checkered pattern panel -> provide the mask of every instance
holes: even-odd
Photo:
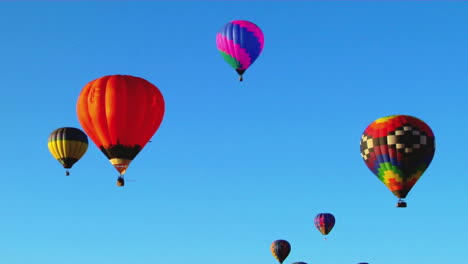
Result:
[[[388,133],[387,138],[387,144],[389,148],[395,149],[399,152],[412,153],[416,150],[421,148],[427,144],[427,137],[423,131],[421,131],[416,127],[409,125],[404,125],[404,126],[396,128],[396,130]]]
[[[360,141],[361,155],[364,160],[368,160],[375,147],[382,145],[387,145],[389,149],[395,149],[399,152],[412,153],[416,150],[420,149],[428,144],[428,139],[424,132],[413,126],[409,125],[405,125],[397,128],[393,131],[388,132],[387,137],[374,138],[369,135],[363,134]]]
[[[364,160],[367,160],[369,157],[371,152],[373,152],[374,144],[374,140],[371,136],[363,134],[361,137],[360,144],[361,151],[361,155]]]

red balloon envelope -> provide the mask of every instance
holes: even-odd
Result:
[[[126,75],[112,75],[99,78],[90,82],[82,89],[77,102],[77,113],[79,121],[85,132],[106,156],[114,167],[120,172],[118,186],[124,186],[123,175],[131,162],[148,142],[160,126],[164,115],[165,105],[163,97],[158,88],[143,78]]]

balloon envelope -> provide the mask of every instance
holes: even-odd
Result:
[[[92,140],[108,159],[115,168],[123,175],[131,162],[144,147],[158,129],[162,121],[165,108],[164,99],[158,88],[145,79],[128,75],[110,75],[93,80],[82,89],[77,102],[77,112],[78,118],[83,128]]]
[[[360,144],[361,155],[366,165],[385,185],[395,196],[401,199],[405,198],[409,192],[428,167],[432,160],[435,152],[435,138],[432,130],[426,123],[416,117],[405,115],[394,115],[378,119],[373,122],[366,128],[361,137]]]
[[[236,20],[230,22],[223,26],[217,34],[216,39],[217,47],[225,61],[229,63],[237,72],[240,76],[240,80],[242,80],[242,75],[254,62],[258,57],[262,51],[264,46],[264,35],[260,28],[255,24],[251,22],[243,20]]]

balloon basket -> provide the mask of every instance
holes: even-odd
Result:
[[[125,181],[123,177],[119,176],[117,180],[116,185],[119,187],[123,187],[125,185]]]
[[[407,203],[403,200],[399,200],[397,204],[397,207],[400,208],[406,208],[407,207]]]

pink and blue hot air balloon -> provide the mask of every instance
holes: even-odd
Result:
[[[262,51],[264,46],[264,36],[260,28],[255,24],[251,22],[243,20],[236,20],[228,23],[219,31],[216,37],[216,44],[222,56],[236,71],[240,76],[239,80],[242,81],[244,72],[249,68],[258,57]]]

